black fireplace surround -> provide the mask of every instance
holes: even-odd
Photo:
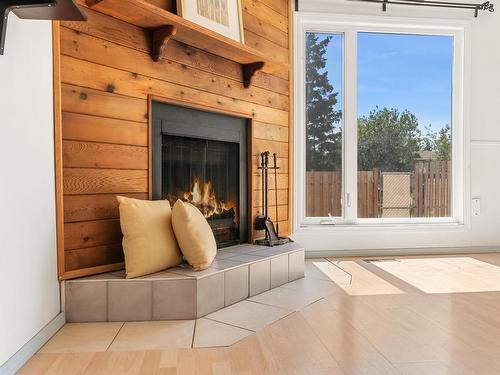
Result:
[[[248,180],[247,119],[185,107],[177,105],[154,101],[152,105],[152,185],[153,199],[167,199],[173,204],[178,198],[192,203],[204,214],[213,231],[219,248],[248,242]]]

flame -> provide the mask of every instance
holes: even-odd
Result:
[[[216,196],[211,181],[201,183],[198,177],[194,177],[193,184],[191,191],[182,193],[183,199],[199,208],[207,219],[215,215],[219,215],[229,211],[229,210],[233,209],[235,213],[234,218],[235,222],[237,222],[238,215],[237,214],[237,206],[234,202],[228,201],[219,201]]]

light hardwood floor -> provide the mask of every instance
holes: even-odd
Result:
[[[301,306],[299,310],[247,336],[232,346],[226,347],[197,349],[172,347],[159,350],[131,350],[130,342],[124,351],[89,351],[88,343],[82,344],[86,352],[56,353],[46,348],[32,358],[19,374],[221,374],[256,375],[265,374],[296,375],[300,374],[435,375],[487,375],[500,374],[500,254],[469,255],[410,258],[370,262],[359,259],[338,260],[316,259],[307,261],[306,279],[280,291],[275,297],[276,304]],[[256,302],[273,304],[273,294],[253,298]],[[95,336],[101,348],[105,334],[100,334],[87,332],[87,337]],[[65,345],[64,336],[50,345]],[[300,302],[289,300],[295,295],[300,296]]]

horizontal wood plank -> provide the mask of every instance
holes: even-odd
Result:
[[[143,193],[148,192],[148,172],[141,170],[96,169],[83,168],[64,168],[63,173],[63,180],[64,192],[66,195],[81,194],[89,194],[112,193],[120,194],[125,193]]]
[[[95,194],[93,195],[68,195],[64,196],[64,221],[67,222],[88,221],[95,220],[119,218],[118,202],[116,198],[118,194]],[[126,194],[119,194],[131,198],[147,200],[148,198],[148,193],[128,193]]]
[[[80,249],[69,250],[65,251],[65,262],[67,271],[72,271],[84,268],[88,268],[97,267],[109,264],[113,264],[123,262],[124,258],[121,244],[119,242],[118,244],[106,245]]]
[[[289,17],[288,1],[286,0],[256,0],[258,1],[264,5],[276,11],[285,17]]]
[[[148,170],[148,147],[134,146],[87,142],[65,140],[63,143],[63,162],[65,167],[84,168],[103,168],[126,169],[137,169]]]
[[[88,115],[66,112],[62,112],[62,135],[64,140],[87,141],[118,144],[144,146],[148,146],[148,125],[144,123]]]
[[[264,139],[257,139],[257,138],[253,140],[252,149],[252,155],[258,155],[262,152],[269,151],[271,154],[271,159],[273,153],[276,153],[278,157],[282,157],[284,158],[288,157],[289,149],[289,144],[285,142],[280,142]]]
[[[114,271],[120,270],[125,268],[124,261],[119,263],[113,263],[87,268],[79,268],[71,271],[67,271],[63,273],[60,277],[62,280],[66,280],[73,279],[85,276],[99,274]]]
[[[62,106],[62,111],[94,115],[105,117],[140,122],[147,122],[148,116],[147,100],[134,98],[97,90],[66,84],[61,84]]]
[[[272,25],[277,28],[286,33],[288,33],[288,17],[281,14],[260,1],[256,0],[244,0],[242,6],[243,10],[257,17],[266,23]]]
[[[257,34],[282,47],[288,48],[289,42],[288,34],[273,26],[269,24],[264,22],[257,17],[247,12],[243,12],[244,26],[245,30],[247,30],[253,33]]]
[[[245,37],[246,43],[254,48],[259,50],[267,54],[273,54],[277,60],[283,62],[287,62],[289,58],[289,53],[288,48],[283,47],[261,36],[254,33],[249,30],[245,30]]]
[[[113,219],[109,220],[101,220],[84,222],[70,223],[65,223],[65,250],[78,249],[113,244],[120,243],[122,239],[122,235],[120,227],[120,223],[119,219]]]
[[[254,138],[265,140],[283,142],[288,142],[288,127],[278,126],[271,124],[264,123],[256,121],[254,121],[252,125],[252,134]]]

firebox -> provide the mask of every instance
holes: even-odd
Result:
[[[159,102],[152,102],[152,190],[154,199],[168,199],[172,205],[179,199],[189,202],[198,208],[206,218],[214,234],[219,248],[248,241],[248,195],[247,178],[248,174],[247,135],[247,119]]]

